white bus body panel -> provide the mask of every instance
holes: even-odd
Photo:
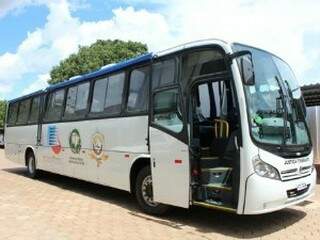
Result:
[[[37,154],[38,160],[38,167],[41,169],[109,186],[125,190],[130,191],[130,168],[133,160],[141,155],[148,154],[148,149],[146,140],[148,132],[148,116],[141,116],[137,117],[130,117],[114,118],[84,121],[68,122],[42,125],[42,134],[41,145]],[[79,133],[81,141],[80,151],[75,153],[70,146],[70,136],[74,130]],[[55,154],[54,148],[50,145],[50,135],[61,145],[61,151],[57,145]],[[102,145],[102,153],[98,155],[94,152],[93,143]],[[98,143],[93,139],[100,139]]]
[[[20,164],[25,164],[25,152],[28,146],[34,149],[36,147],[37,139],[37,133],[38,125],[30,125],[28,126],[22,126],[10,127],[5,129],[5,151],[6,157],[12,161],[13,161]]]
[[[261,177],[256,174],[250,175],[247,181],[247,186],[246,201],[244,209],[244,214],[261,214],[279,210],[286,207],[297,204],[306,200],[314,194],[317,176],[315,168],[310,176],[284,182]],[[292,198],[288,198],[287,191],[296,188],[302,184],[305,185],[305,184],[310,186],[307,192],[302,195]]]
[[[303,201],[309,198],[315,192],[316,178],[316,170],[311,168],[304,172],[300,171],[305,167],[311,167],[313,162],[313,156],[312,152],[309,156],[304,157],[288,159],[283,158],[263,150],[259,148],[259,156],[261,160],[275,167],[279,172],[281,180],[275,180],[259,176],[253,172],[246,180],[246,193],[245,204],[243,210],[243,214],[261,214],[278,210]],[[308,190],[300,196],[288,198],[287,190],[297,189],[300,186],[309,186]],[[286,174],[283,172],[291,169],[298,169],[296,175]]]
[[[187,208],[189,207],[190,195],[190,172],[189,153],[188,146],[172,136],[162,131],[152,127],[150,127],[150,146],[152,169],[153,191],[154,197],[154,201],[175,206]]]

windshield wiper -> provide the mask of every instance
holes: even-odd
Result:
[[[288,136],[287,129],[287,125],[288,111],[286,101],[286,97],[283,90],[283,87],[278,76],[275,76],[275,78],[279,87],[279,94],[282,102],[283,112],[284,129],[283,132],[283,145],[287,144],[286,143],[287,137]]]
[[[294,102],[293,92],[290,86],[288,81],[286,80],[284,80],[285,83],[287,87],[286,92],[287,90],[287,95],[289,96],[290,100],[290,104],[292,111],[291,109],[291,114],[294,111],[295,111],[296,115],[296,117],[300,117],[298,111],[295,101]],[[292,115],[291,115],[291,119],[290,124],[292,129],[294,129],[294,122],[295,122]],[[294,138],[294,142],[297,142],[297,135],[296,131],[292,131],[293,134],[292,135]]]

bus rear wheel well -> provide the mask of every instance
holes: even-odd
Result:
[[[138,158],[131,167],[130,174],[130,192],[133,193],[135,192],[135,185],[136,179],[140,170],[146,166],[150,166],[150,158]]]
[[[32,148],[30,147],[28,147],[25,152],[25,157],[24,155],[25,162],[25,166],[27,166],[27,161],[29,154],[34,154],[34,152]]]

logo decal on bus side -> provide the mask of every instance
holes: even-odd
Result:
[[[54,154],[59,155],[62,149],[60,141],[58,135],[58,129],[56,125],[49,125],[48,127],[48,131],[47,138],[48,144],[51,148]]]
[[[79,129],[73,129],[70,134],[69,139],[69,145],[72,152],[76,154],[79,154],[81,149],[81,139],[80,134],[78,130]]]
[[[105,140],[104,135],[98,132],[92,136],[92,150],[89,154],[90,158],[94,159],[97,163],[97,167],[99,167],[103,162],[109,158],[105,153],[103,150],[103,148],[105,144]]]

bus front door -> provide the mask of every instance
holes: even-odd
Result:
[[[169,89],[157,91],[153,95],[151,121],[149,136],[151,159],[151,165],[153,188],[153,193],[154,201],[165,204],[187,208],[189,207],[190,189],[190,183],[189,150],[186,138],[187,134],[186,127],[183,120],[180,109],[181,105],[178,87]]]

